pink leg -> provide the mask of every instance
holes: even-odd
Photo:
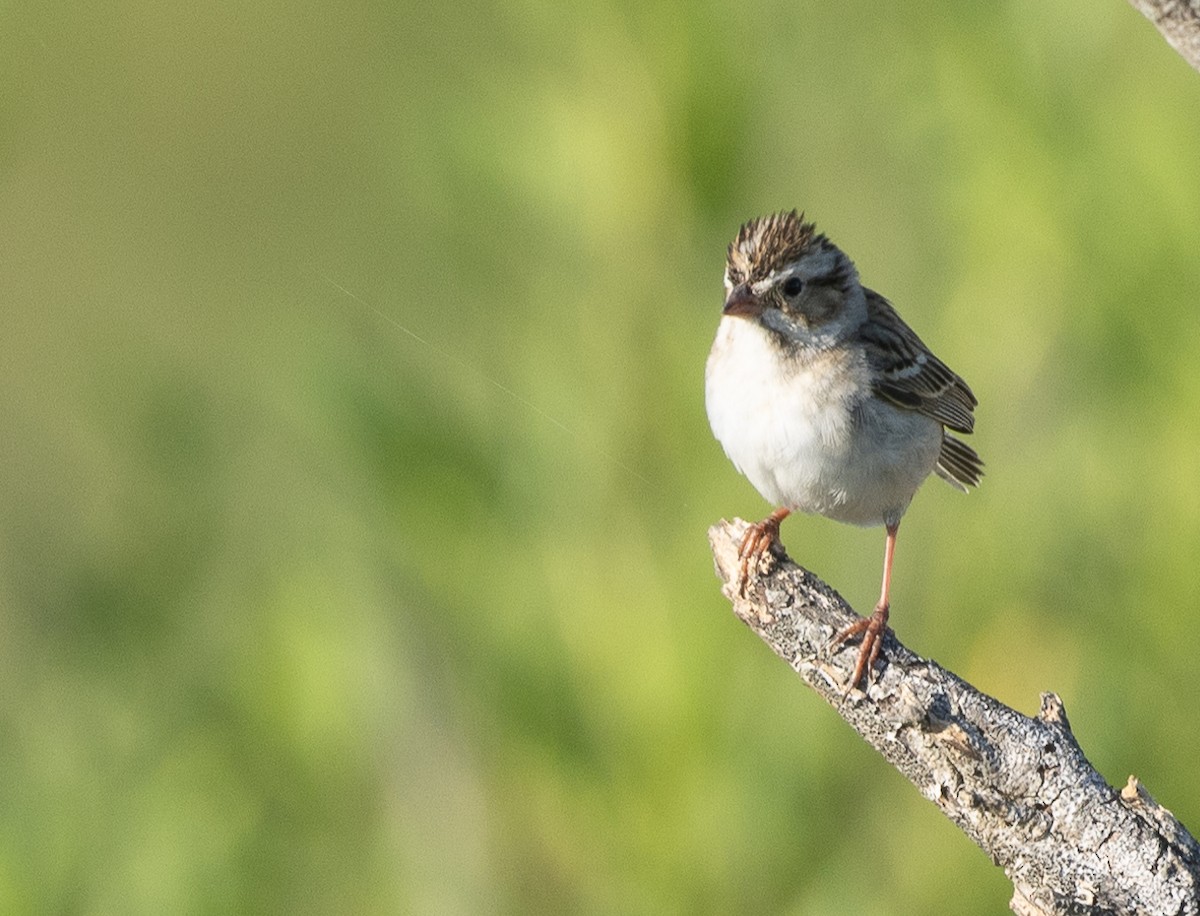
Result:
[[[882,588],[880,599],[871,617],[859,619],[836,635],[831,645],[835,648],[854,636],[862,633],[862,642],[856,665],[847,689],[854,689],[865,675],[869,675],[880,653],[889,613],[890,599],[890,585],[898,523],[887,527]]]
[[[778,508],[766,519],[748,527],[743,537],[738,554],[740,562],[739,594],[744,596],[752,563],[755,568],[761,558],[778,539],[780,524],[791,512],[786,508]]]

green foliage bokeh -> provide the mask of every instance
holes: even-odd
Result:
[[[769,509],[724,458],[703,417],[702,369],[720,307],[723,248],[746,217],[803,207],[976,392],[985,485],[966,500],[935,481],[917,496],[899,540],[892,621],[904,640],[1026,713],[1044,689],[1059,691],[1093,763],[1118,786],[1132,771],[1193,830],[1199,825],[1200,679],[1196,673],[1200,476],[1200,81],[1129,5],[796,3],[150,4],[0,5],[0,752],[0,910],[6,913],[997,913],[1010,893],[1002,873],[868,749],[730,614],[712,573],[705,528],[720,516],[762,517]],[[883,534],[797,517],[783,526],[789,551],[864,608],[876,597]]]

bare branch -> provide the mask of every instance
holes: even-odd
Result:
[[[865,691],[844,692],[858,650],[854,645],[829,653],[831,637],[855,618],[853,610],[828,586],[779,552],[751,575],[744,598],[737,593],[738,547],[748,523],[723,521],[708,531],[719,577],[736,613],[862,736],[1004,869],[1016,888],[1010,906],[1017,914],[1200,914],[1200,846],[1170,812],[1158,805],[1133,777],[1122,792],[1111,788],[1088,762],[1072,734],[1061,702],[1055,694],[1043,694],[1039,716],[1028,718],[979,691],[950,672],[906,649],[888,632],[876,681]]]
[[[1193,68],[1200,70],[1200,0],[1130,0],[1132,6],[1153,22],[1165,39]]]

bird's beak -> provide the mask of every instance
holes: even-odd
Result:
[[[736,315],[750,317],[758,317],[763,311],[763,305],[760,299],[755,295],[747,284],[743,283],[731,290],[726,298],[723,310],[723,315]]]

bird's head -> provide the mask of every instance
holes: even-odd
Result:
[[[729,248],[724,281],[726,292],[723,314],[755,321],[792,344],[802,346],[827,346],[842,339],[866,320],[866,302],[855,267],[847,256],[794,210],[751,220],[743,224]]]

